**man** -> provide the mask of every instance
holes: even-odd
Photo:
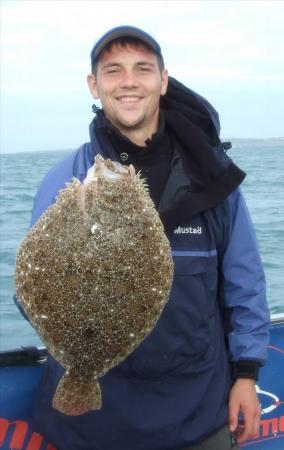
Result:
[[[239,448],[238,444],[256,435],[259,427],[260,408],[255,390],[259,366],[265,363],[269,316],[265,296],[265,281],[253,229],[239,186],[245,175],[225,154],[218,137],[218,115],[208,102],[167,75],[159,44],[149,35],[136,27],[122,26],[108,31],[95,45],[91,54],[92,72],[87,79],[93,98],[101,100],[102,110],[95,107],[96,116],[90,127],[91,142],[85,144],[47,174],[36,196],[32,219],[32,225],[54,200],[60,188],[74,176],[83,181],[91,170],[96,153],[126,164],[133,164],[147,180],[151,196],[159,212],[172,248],[175,267],[175,275],[170,298],[154,330],[130,356],[101,379],[103,406],[101,411],[93,411],[78,417],[65,416],[52,408],[51,400],[63,371],[57,362],[49,358],[36,400],[34,419],[35,429],[45,435],[61,450],[223,450]]]

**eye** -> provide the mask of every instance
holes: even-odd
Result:
[[[115,74],[119,72],[119,67],[115,66],[111,66],[105,69],[107,70],[105,72],[108,74]]]
[[[143,72],[150,72],[150,67],[146,66],[139,66],[139,70]]]

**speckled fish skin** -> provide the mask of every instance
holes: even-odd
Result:
[[[84,184],[74,178],[59,194],[56,201],[30,230],[20,247],[17,255],[15,273],[16,294],[32,324],[52,355],[66,370],[57,388],[52,405],[64,414],[77,415],[101,408],[102,402],[98,378],[125,359],[145,338],[153,329],[168,299],[173,277],[173,265],[170,247],[158,214],[148,193],[145,183],[131,166],[126,167],[97,155],[93,173],[90,180]]]

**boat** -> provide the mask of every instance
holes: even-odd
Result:
[[[35,347],[24,347],[22,348],[0,352],[0,450],[59,450],[46,440],[42,435],[32,428],[32,408],[33,398],[46,360],[47,352],[45,348]],[[260,370],[260,376],[256,389],[261,403],[262,413],[258,436],[254,439],[246,442],[240,446],[247,450],[284,450],[284,444],[284,321],[284,314],[276,314],[271,317],[270,332],[271,339],[268,348],[268,363]]]

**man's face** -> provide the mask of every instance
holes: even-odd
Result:
[[[127,135],[130,130],[145,130],[145,133],[150,137],[148,132],[152,133],[156,131],[158,122],[160,96],[166,93],[168,78],[166,71],[160,72],[157,56],[147,49],[143,47],[135,48],[130,46],[124,47],[114,44],[109,51],[103,53],[98,63],[96,76],[90,74],[88,78],[89,87],[95,99],[99,98],[102,104],[105,113],[108,119],[123,133]]]

